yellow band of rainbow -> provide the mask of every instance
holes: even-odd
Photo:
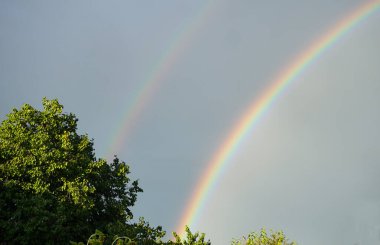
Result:
[[[193,226],[200,215],[208,195],[212,189],[222,170],[241,143],[246,135],[249,134],[264,113],[276,99],[281,92],[294,81],[299,74],[342,36],[364,19],[370,15],[378,9],[380,5],[380,1],[369,1],[355,10],[335,25],[327,32],[314,42],[293,61],[290,65],[285,68],[262,94],[259,98],[253,101],[247,110],[211,159],[193,192],[184,211],[176,230],[182,237],[186,225]]]

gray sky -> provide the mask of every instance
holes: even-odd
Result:
[[[301,75],[276,102],[252,133],[244,142],[209,196],[200,220],[190,229],[204,231],[214,244],[229,244],[232,238],[238,238],[262,227],[284,230],[288,237],[303,244],[380,244],[379,140],[380,105],[380,12],[378,11],[342,38]],[[153,225],[161,225],[170,233],[177,225],[187,201],[208,162],[252,101],[267,87],[275,76],[314,40],[352,11],[367,1],[356,0],[334,1],[227,1],[221,0],[213,2],[198,28],[183,41],[185,49],[171,66],[139,115],[118,156],[130,164],[133,177],[139,179],[144,191],[133,210],[136,217],[143,216]],[[41,109],[41,97],[56,98],[65,106],[65,111],[75,113],[79,119],[79,130],[94,139],[97,157],[106,157],[120,127],[129,102],[179,34],[185,32],[205,5],[202,1],[4,1],[0,2],[0,118],[4,119],[13,107],[19,107],[25,102]]]

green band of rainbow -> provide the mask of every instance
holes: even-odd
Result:
[[[106,153],[108,158],[112,158],[116,154],[120,153],[121,149],[125,144],[126,139],[134,128],[142,112],[147,105],[152,100],[153,96],[158,90],[165,80],[170,72],[186,50],[187,50],[199,30],[206,21],[209,16],[211,16],[212,8],[214,5],[215,0],[205,0],[198,9],[199,9],[189,21],[184,25],[179,32],[174,35],[175,38],[168,44],[167,48],[148,73],[146,78],[130,98],[125,107],[123,114],[123,118],[119,128],[115,132],[111,139]]]
[[[199,217],[209,195],[221,173],[244,139],[257,124],[261,117],[268,109],[282,91],[293,82],[298,75],[341,37],[365,18],[378,9],[380,5],[380,1],[371,1],[361,6],[342,20],[332,28],[319,39],[312,43],[309,48],[300,54],[293,63],[284,69],[258,99],[251,104],[246,112],[211,159],[199,182],[190,198],[179,223],[176,230],[182,237],[183,235],[185,225],[195,225]]]

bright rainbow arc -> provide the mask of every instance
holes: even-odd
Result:
[[[380,6],[380,1],[370,1],[357,9],[342,20],[315,42],[310,45],[308,49],[300,54],[291,65],[285,68],[262,94],[259,98],[252,103],[249,108],[233,129],[224,142],[213,156],[192,195],[177,227],[177,231],[183,238],[185,225],[194,225],[198,220],[206,201],[208,195],[215,185],[223,170],[238,148],[245,138],[260,120],[264,114],[274,102],[279,95],[293,82],[302,71],[314,61],[325,51],[335,43],[341,37],[365,18],[377,10]]]
[[[106,158],[109,159],[120,152],[121,149],[124,145],[126,139],[135,126],[139,117],[143,110],[153,97],[153,94],[156,93],[175,64],[188,47],[196,35],[197,31],[201,28],[202,24],[206,22],[206,20],[210,15],[212,5],[213,6],[214,0],[209,0],[204,2],[195,15],[181,30],[175,37],[171,43],[169,44],[167,49],[153,67],[152,70],[142,84],[137,90],[134,95],[129,101],[128,105],[125,110],[121,125],[119,129],[115,131],[116,133],[112,138],[106,154],[107,154]]]

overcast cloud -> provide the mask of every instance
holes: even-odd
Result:
[[[97,158],[117,153],[120,158],[130,164],[133,178],[138,178],[144,191],[133,210],[136,217],[143,216],[153,225],[161,225],[170,233],[179,222],[185,205],[208,162],[252,101],[267,87],[276,75],[300,53],[332,26],[367,1],[350,0],[342,1],[321,0],[317,1],[214,1],[201,24],[186,42],[186,48],[171,67],[139,115],[120,152],[113,152],[109,148],[118,133],[128,103],[150,74],[163,54],[169,50],[173,42],[205,6],[204,1],[5,1],[0,1],[0,118],[4,119],[13,107],[19,107],[25,102],[41,109],[41,97],[56,98],[65,106],[65,111],[75,113],[79,119],[79,131],[94,138]],[[380,244],[380,166],[379,162],[380,114],[380,12],[379,10],[349,32],[301,74],[274,104],[258,125],[240,146],[224,174],[208,197],[205,208],[198,223],[190,229],[204,231],[214,244],[229,244],[232,238],[238,238],[262,227],[284,230],[288,237],[302,244]]]

